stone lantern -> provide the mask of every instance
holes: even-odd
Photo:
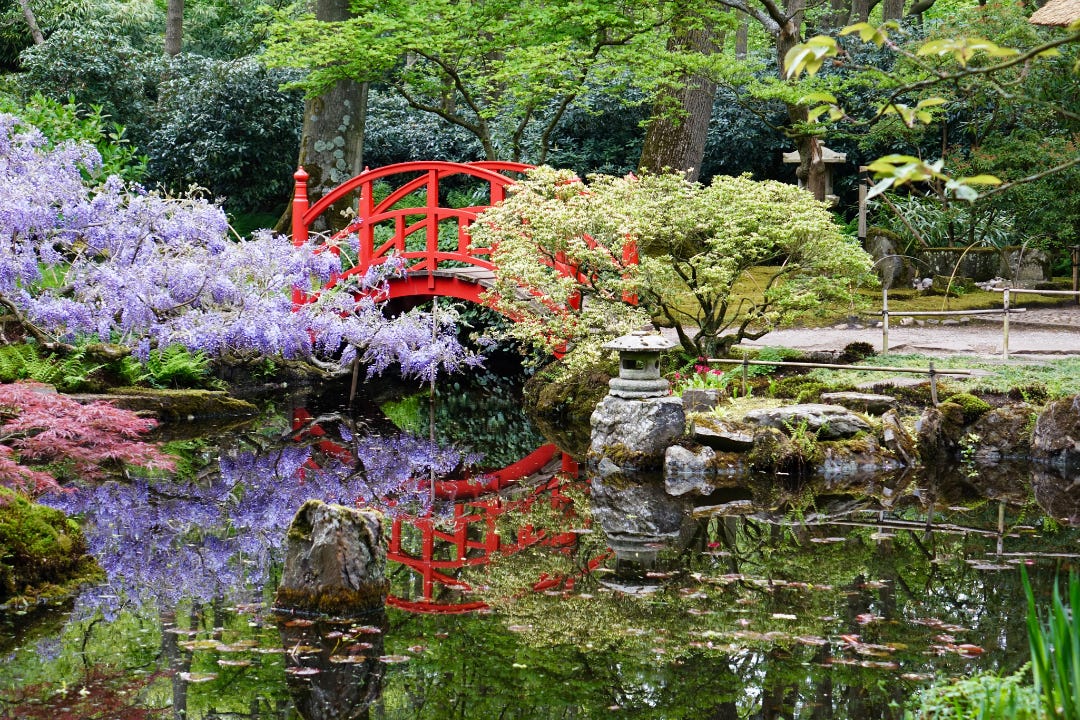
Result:
[[[669,383],[660,375],[660,356],[663,351],[676,347],[678,343],[658,333],[647,331],[636,331],[603,345],[603,349],[619,351],[619,376],[609,381],[609,394],[617,397],[637,399],[668,396],[670,390]]]

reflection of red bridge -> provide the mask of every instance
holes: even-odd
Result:
[[[527,525],[519,527],[513,540],[502,537],[495,528],[498,518],[505,513],[525,510],[535,502],[548,502],[555,508],[569,512],[572,503],[560,493],[560,487],[567,477],[577,477],[577,464],[564,453],[556,466],[558,450],[554,444],[547,444],[507,467],[475,477],[436,480],[435,495],[442,499],[455,501],[451,517],[415,517],[395,515],[392,522],[387,559],[410,569],[419,579],[418,592],[411,599],[390,595],[387,604],[414,612],[454,614],[480,609],[486,606],[480,601],[440,602],[437,596],[439,590],[468,591],[469,587],[454,575],[464,568],[487,564],[495,553],[512,554],[537,544],[569,548],[578,540],[574,533],[551,535],[544,530]],[[543,474],[551,476],[522,499],[507,501],[496,493],[520,480]],[[313,438],[325,438],[326,433],[303,408],[293,411],[293,429]],[[331,439],[320,439],[315,444],[321,451],[342,461],[351,460],[351,452]],[[541,577],[533,588],[542,590],[560,583],[572,584],[572,579]]]

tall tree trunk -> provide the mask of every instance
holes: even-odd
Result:
[[[735,50],[736,58],[740,60],[745,60],[748,52],[748,45],[749,25],[747,17],[743,13],[739,13],[740,19],[736,33],[736,43]]]
[[[716,90],[716,83],[702,76],[688,76],[678,83],[671,93],[670,102],[679,109],[674,114],[670,106],[660,102],[655,110],[656,115],[648,126],[639,163],[640,169],[652,172],[662,172],[666,169],[684,171],[688,180],[696,181],[699,177]],[[697,27],[683,28],[675,27],[668,42],[668,51],[692,51],[707,55],[716,52],[723,43],[722,35],[718,37],[709,30]],[[679,13],[678,17],[686,17],[685,13]]]
[[[870,10],[872,6],[869,0],[852,0],[852,14],[857,22],[868,22]]]
[[[899,20],[903,17],[905,0],[883,0],[883,10],[882,14],[883,20]]]
[[[28,26],[35,45],[42,45],[45,41],[43,34],[37,22],[34,14],[28,0],[18,0],[21,9]]]
[[[167,0],[166,13],[166,26],[164,50],[166,55],[173,57],[180,53],[182,46],[183,31],[182,26],[183,22],[184,0]]]
[[[320,96],[306,99],[298,162],[309,174],[308,191],[312,204],[328,192],[357,173],[362,161],[367,94],[364,84],[349,80],[341,80]],[[354,205],[354,200],[346,199],[329,209],[311,229],[315,231],[335,231],[346,226],[350,219],[342,214]],[[351,16],[349,0],[316,0],[315,13],[318,21],[337,22],[346,20]],[[274,229],[280,232],[288,231],[291,220],[291,202]]]
[[[826,178],[821,141],[814,135],[800,134],[793,137],[800,159],[796,173],[801,185],[814,195],[817,200],[824,201],[826,192]],[[780,26],[776,44],[778,62],[783,74],[783,61],[788,51],[801,40],[801,29],[805,0],[789,0],[786,5],[787,19]],[[808,109],[805,105],[787,104],[787,110],[791,126],[799,126],[808,120]]]

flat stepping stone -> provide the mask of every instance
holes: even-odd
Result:
[[[848,392],[834,392],[832,393],[822,393],[821,400],[826,403],[839,405],[854,411],[875,415],[882,415],[892,409],[897,408],[899,404],[896,398],[890,396],[870,393]]]
[[[842,406],[815,403],[794,405],[754,410],[746,414],[743,419],[747,423],[778,429],[788,434],[805,423],[806,431],[823,440],[845,438],[870,429],[869,423]]]

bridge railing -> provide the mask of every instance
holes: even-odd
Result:
[[[506,186],[514,182],[512,174],[521,174],[530,167],[521,163],[498,162],[456,163],[444,162],[409,162],[365,171],[332,190],[312,205],[308,196],[308,174],[301,166],[294,175],[295,186],[292,219],[293,242],[300,246],[310,239],[312,225],[326,212],[346,200],[355,203],[356,215],[350,224],[330,237],[328,243],[331,251],[338,252],[342,245],[355,242],[355,258],[350,258],[352,265],[335,280],[361,273],[392,256],[403,258],[410,274],[432,273],[448,267],[464,265],[492,270],[491,247],[475,245],[467,231],[481,211],[505,198]],[[486,183],[489,204],[455,208],[440,204],[440,182],[454,175]],[[408,178],[379,203],[375,202],[375,184],[400,177]],[[423,205],[399,206],[415,193],[423,193]],[[457,239],[447,247],[447,235]],[[390,232],[377,232],[381,226]]]

